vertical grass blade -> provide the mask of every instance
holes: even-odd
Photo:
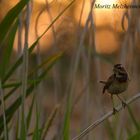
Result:
[[[128,112],[133,123],[137,131],[139,131],[140,130],[140,126],[136,119],[135,118],[132,111],[130,107],[128,105]]]
[[[22,117],[21,121],[20,124],[21,122],[20,135],[20,140],[26,140],[26,127],[25,122],[23,116]]]
[[[39,118],[40,114],[38,110],[37,100],[36,103],[36,125],[33,135],[33,139],[31,140],[41,140],[40,130],[39,125]]]
[[[66,109],[65,115],[64,118],[65,116],[64,121],[63,134],[62,133],[63,140],[69,140],[70,136],[69,137],[70,125],[71,109],[71,99],[69,96],[67,100]]]

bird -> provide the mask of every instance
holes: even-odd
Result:
[[[114,106],[113,99],[113,95],[116,95],[122,103],[122,107],[123,105],[124,109],[127,104],[125,102],[119,95],[120,94],[127,90],[129,83],[130,80],[129,79],[128,73],[127,72],[123,66],[121,65],[123,64],[115,64],[113,68],[113,74],[106,80],[108,81],[100,81],[100,83],[104,84],[103,90],[102,93],[104,94],[106,91],[111,94],[111,98],[113,106],[113,113],[114,115],[117,111]]]

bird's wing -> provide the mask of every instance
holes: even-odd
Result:
[[[103,93],[105,93],[105,90],[109,88],[109,87],[112,83],[114,81],[115,75],[113,73],[108,79],[103,89]]]

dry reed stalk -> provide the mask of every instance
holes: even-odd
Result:
[[[80,140],[81,139],[94,129],[103,122],[107,119],[114,115],[113,112],[114,111],[111,111],[107,113],[100,118],[98,119],[90,125],[85,129],[77,136],[71,139],[74,140]],[[140,98],[140,93],[137,94],[133,96],[129,99],[126,101],[127,106],[128,105],[134,102]],[[116,108],[118,111],[118,113],[123,109],[122,104],[118,105]]]

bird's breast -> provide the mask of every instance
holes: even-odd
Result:
[[[121,82],[121,83],[117,81],[114,81],[109,87],[108,89],[107,89],[109,93],[114,94],[119,94],[125,91],[126,89],[127,91],[128,86],[128,82],[127,81],[125,82]]]

